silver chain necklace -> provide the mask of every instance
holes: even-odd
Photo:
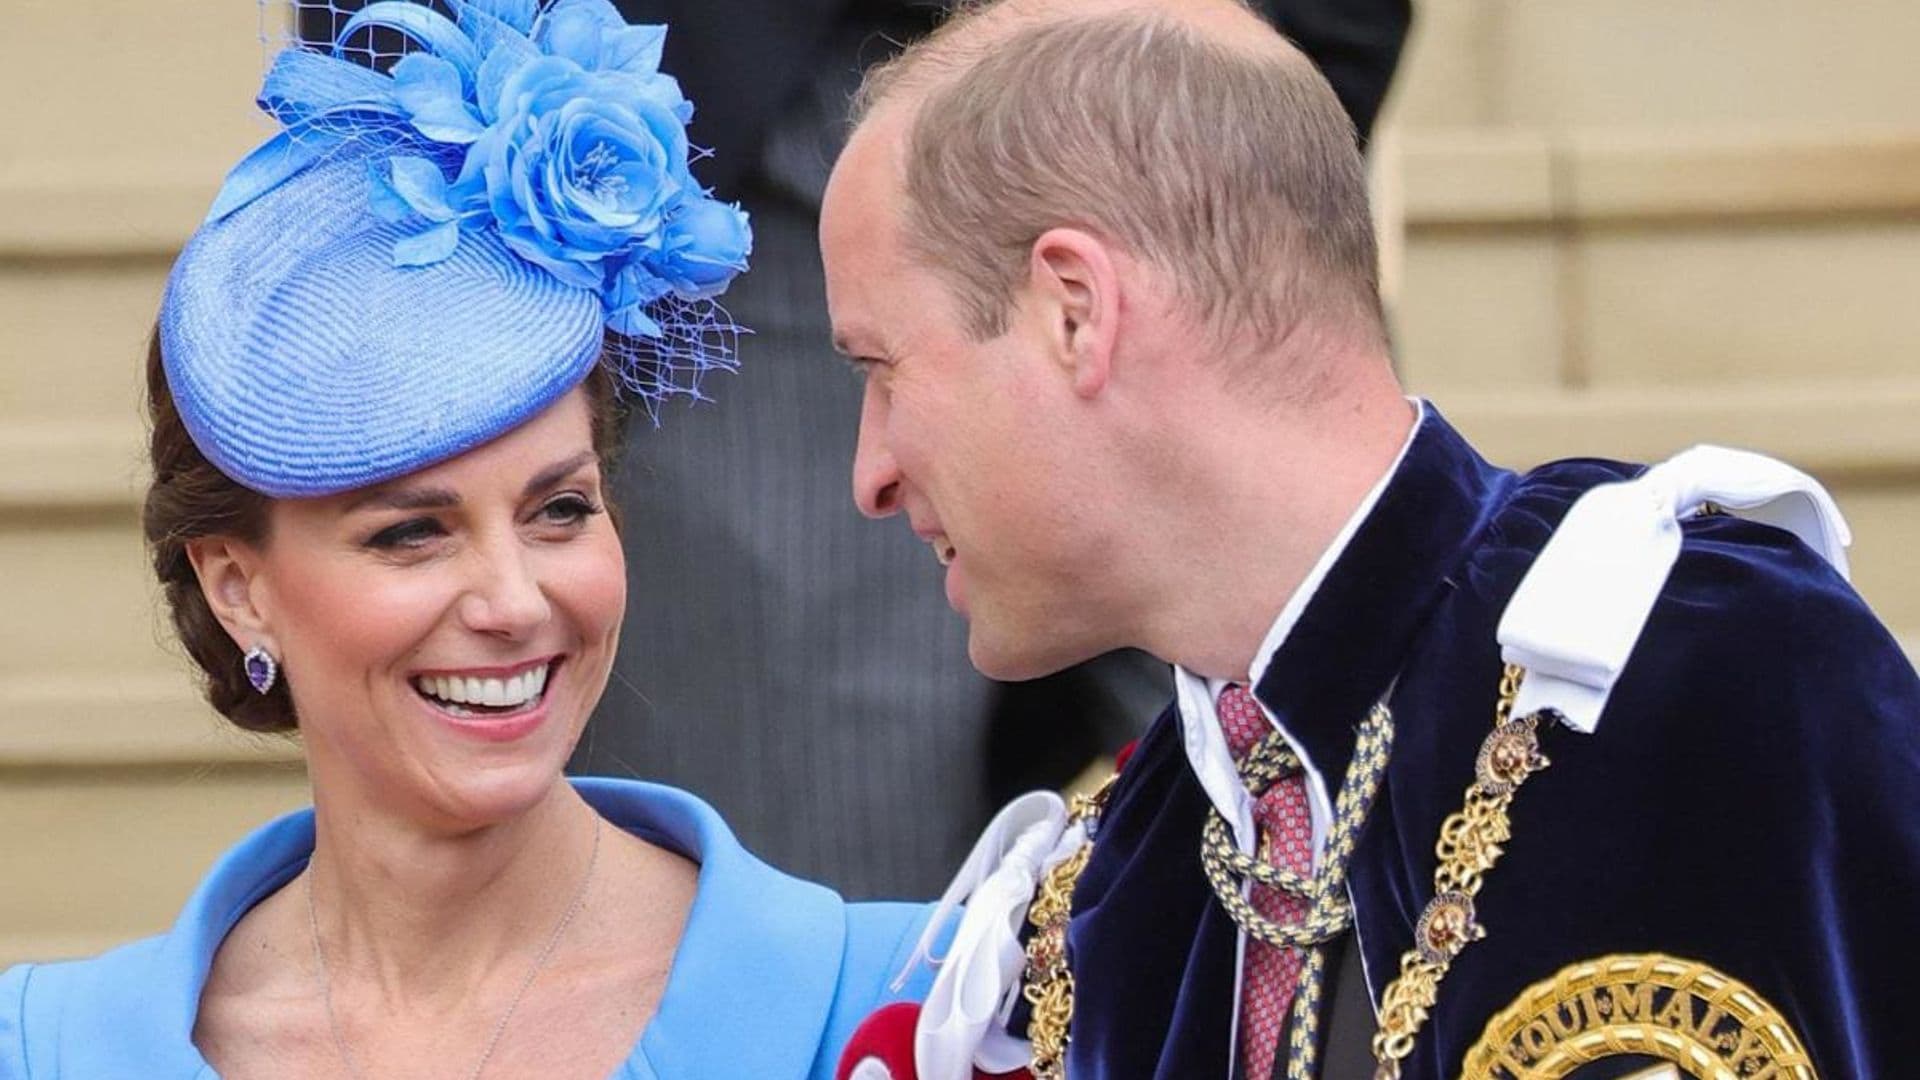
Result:
[[[511,1019],[536,976],[546,966],[563,934],[582,908],[597,865],[602,831],[600,821],[596,816],[591,852],[587,869],[567,907],[547,938],[539,954],[520,982],[506,1008],[494,1026],[479,1058],[467,1076],[467,1080],[477,1080],[494,1054]],[[312,874],[310,870],[305,877],[305,896],[317,977],[334,1045],[350,1076],[362,1080],[366,1077],[347,1044],[333,1002],[330,979],[321,942],[312,889]]]

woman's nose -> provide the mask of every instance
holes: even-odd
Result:
[[[551,615],[551,606],[545,590],[526,553],[517,543],[509,543],[475,561],[473,580],[463,601],[462,616],[467,626],[477,631],[516,639],[524,637],[545,623]]]

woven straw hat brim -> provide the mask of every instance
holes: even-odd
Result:
[[[393,244],[407,232],[370,214],[368,154],[352,152],[313,166],[230,216],[200,228],[175,264],[162,305],[159,331],[169,387],[192,439],[211,462],[235,481],[272,498],[326,496],[397,478],[482,445],[534,417],[581,382],[601,353],[604,318],[597,295],[564,284],[513,254],[491,229],[465,231],[452,257],[426,267],[394,267]]]

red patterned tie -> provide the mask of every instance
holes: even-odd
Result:
[[[1267,1080],[1272,1076],[1278,1041],[1288,1015],[1303,957],[1298,949],[1276,947],[1249,937],[1242,990],[1241,1053],[1248,1080]],[[1311,817],[1304,780],[1298,773],[1277,780],[1255,801],[1254,818],[1260,837],[1260,858],[1305,876],[1312,872]],[[1272,728],[1258,704],[1245,687],[1229,684],[1218,697],[1217,712],[1230,749],[1237,762]],[[1280,923],[1295,922],[1306,914],[1307,902],[1275,887],[1253,884],[1247,896],[1252,906],[1266,918]]]

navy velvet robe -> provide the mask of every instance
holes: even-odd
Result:
[[[1543,725],[1542,748],[1553,764],[1522,787],[1511,809],[1513,837],[1477,899],[1486,935],[1457,958],[1403,1073],[1410,1080],[1452,1080],[1492,1015],[1568,964],[1616,953],[1664,953],[1706,963],[1751,987],[1785,1015],[1824,1078],[1920,1076],[1916,933],[1920,933],[1920,678],[1853,589],[1789,533],[1718,515],[1687,522],[1682,553],[1593,735]],[[1333,786],[1345,775],[1357,724],[1391,685],[1397,733],[1382,791],[1358,842],[1349,882],[1370,998],[1379,1002],[1432,891],[1440,821],[1460,808],[1492,720],[1502,666],[1494,631],[1507,599],[1573,500],[1592,485],[1635,476],[1639,467],[1592,460],[1559,461],[1522,476],[1489,466],[1430,408],[1405,458],[1255,690]],[[1068,945],[1079,994],[1068,1060],[1073,1079],[1228,1077],[1237,931],[1203,880],[1198,855],[1207,801],[1184,756],[1178,717],[1170,707],[1143,739],[1114,790],[1075,900]]]

